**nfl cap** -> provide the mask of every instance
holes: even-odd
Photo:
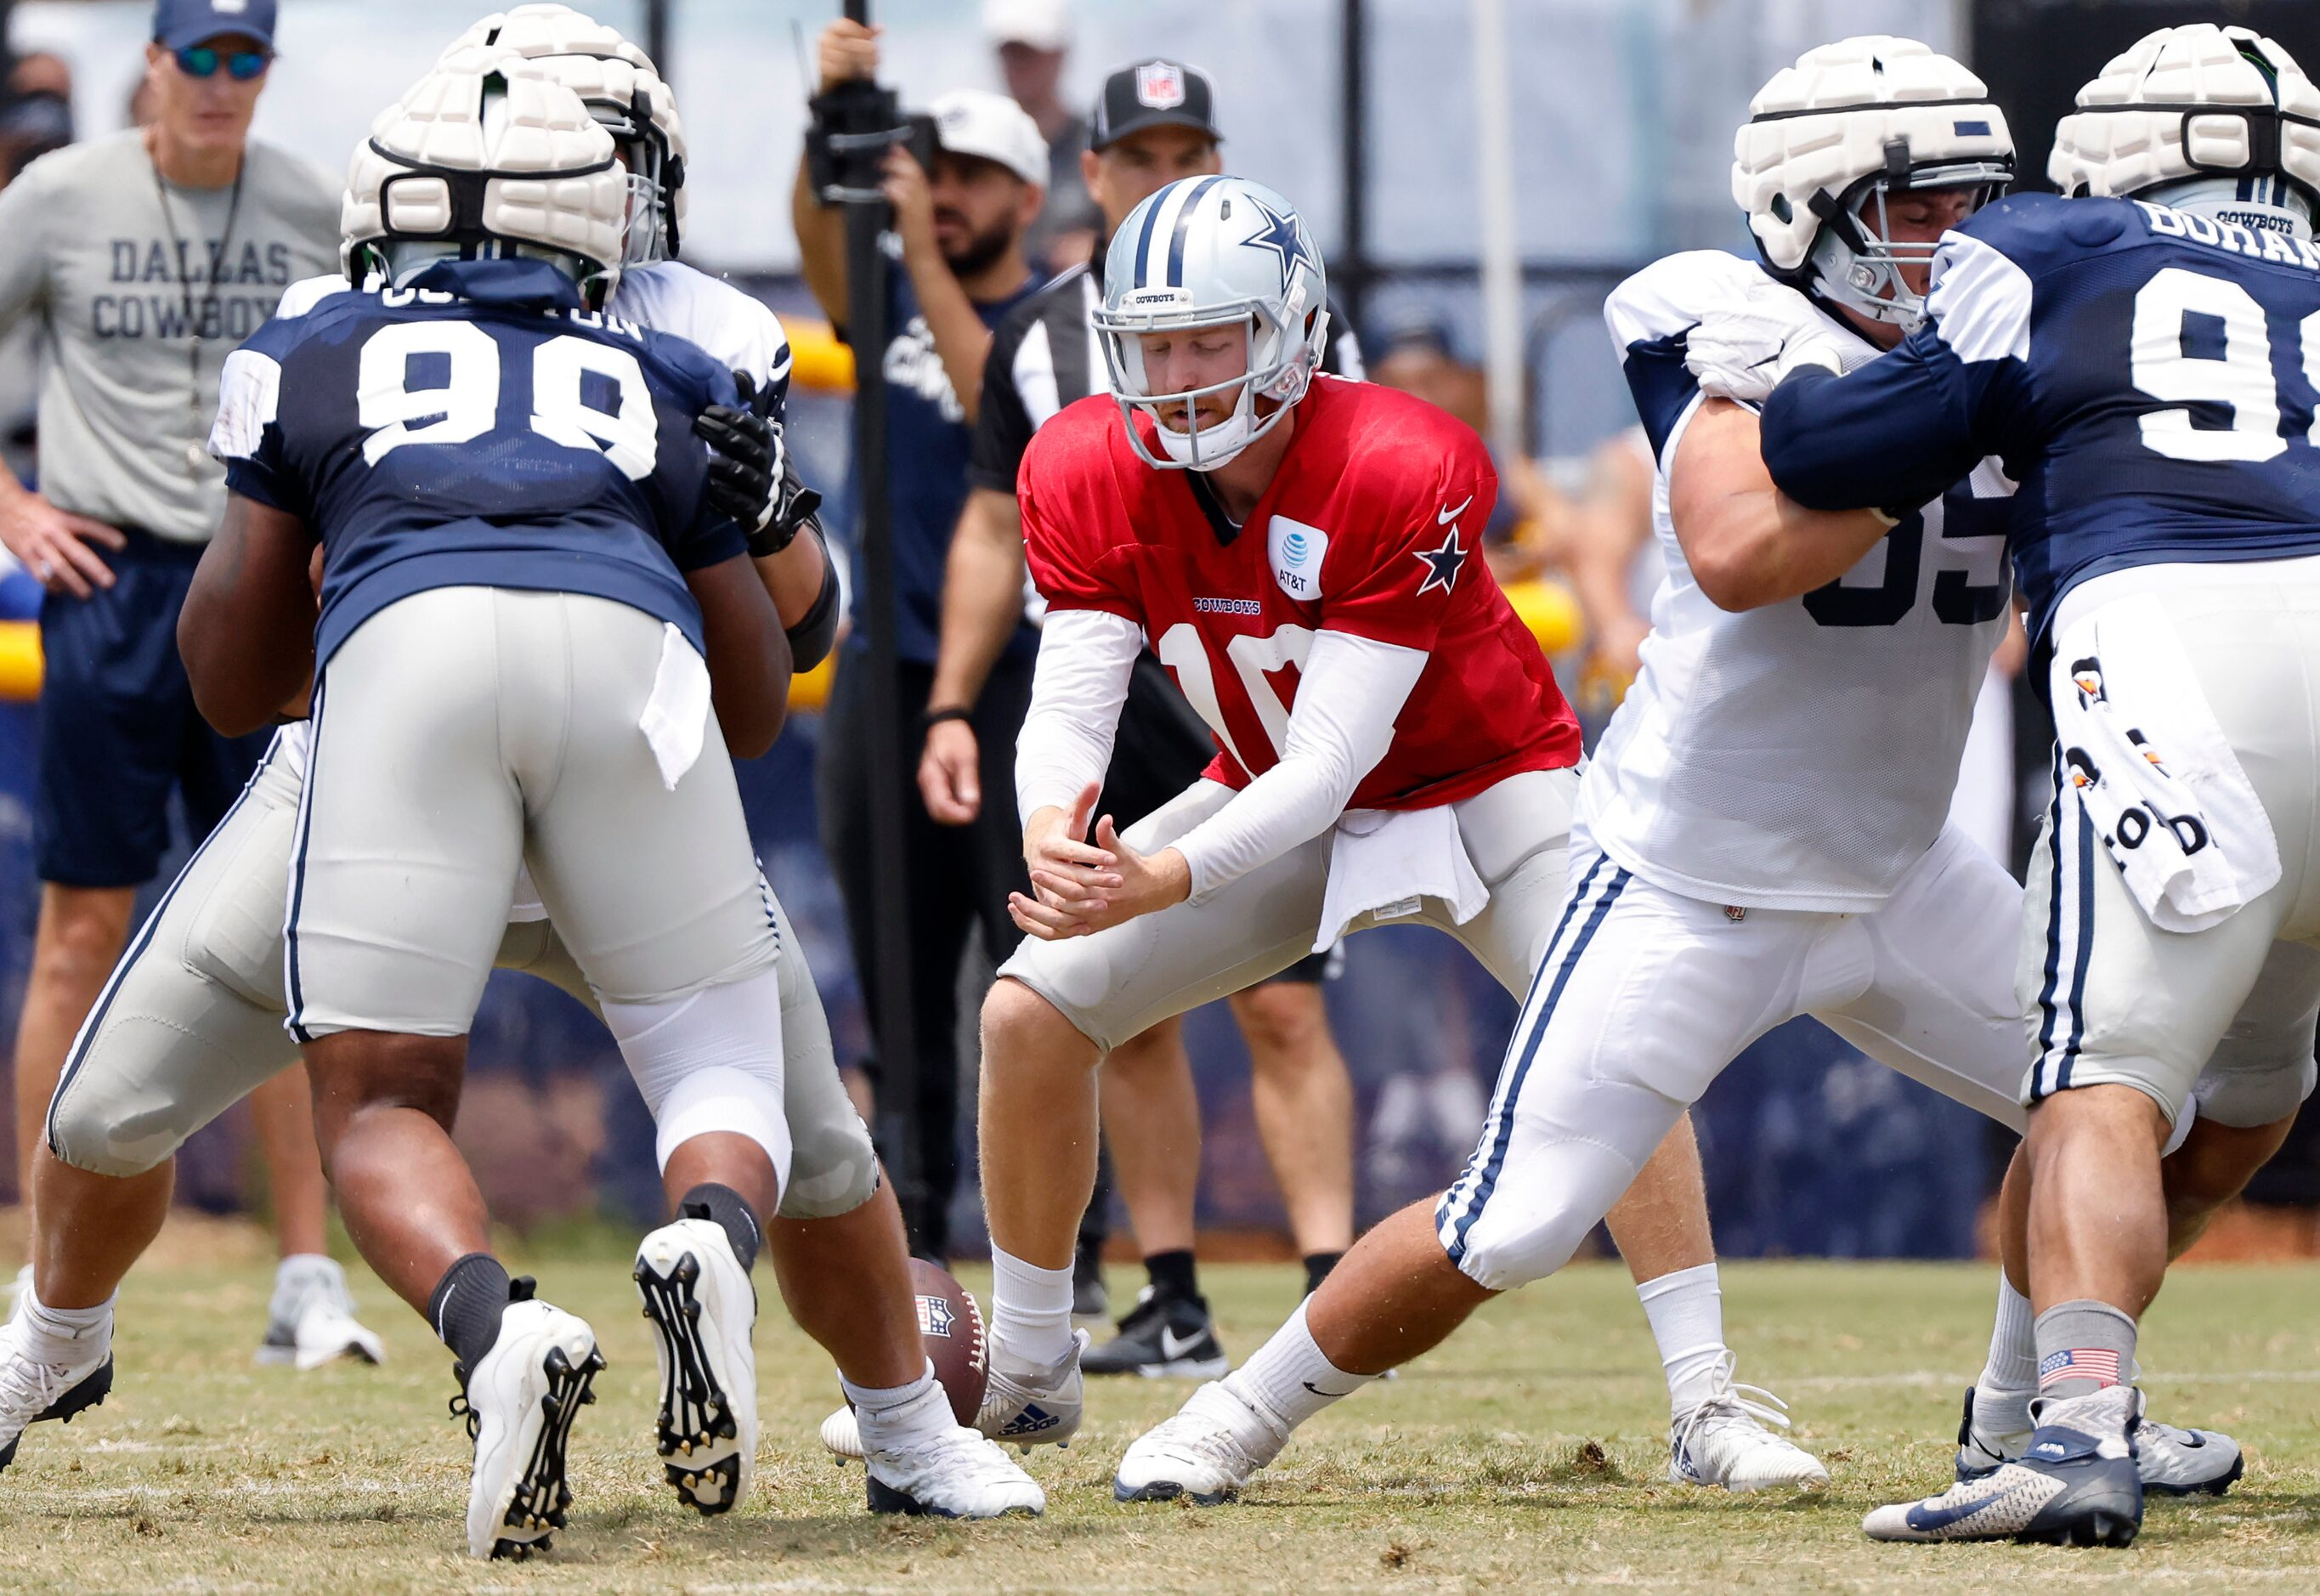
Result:
[[[152,38],[166,50],[175,50],[196,46],[213,39],[231,35],[248,36],[270,50],[276,21],[276,0],[157,0]]]
[[[1002,166],[1027,183],[1045,186],[1050,174],[1048,146],[1030,115],[1006,95],[980,90],[960,89],[938,96],[930,106],[941,148],[948,152],[986,159]]]
[[[1044,52],[1060,52],[1070,45],[1072,34],[1071,0],[984,0],[982,16],[985,34],[994,45],[1019,43]]]
[[[1123,68],[1110,75],[1096,104],[1090,133],[1090,149],[1099,151],[1128,134],[1154,126],[1181,126],[1197,130],[1219,143],[1223,140],[1214,122],[1212,85],[1201,71],[1172,60],[1154,59]]]

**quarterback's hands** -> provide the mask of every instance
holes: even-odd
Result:
[[[1708,395],[1759,404],[1782,379],[1804,365],[1817,365],[1839,375],[1848,367],[1846,343],[1799,294],[1768,280],[1736,303],[1714,308],[1686,336],[1686,363]]]
[[[752,375],[738,370],[734,374],[739,405],[710,405],[694,419],[693,430],[711,451],[705,494],[711,507],[754,536],[770,527],[778,508],[784,465],[784,440],[781,424],[758,413],[760,398]]]
[[[1069,812],[1049,804],[1035,812],[1025,827],[1024,856],[1034,894],[1010,893],[1010,915],[1026,933],[1047,940],[1084,934],[1092,928],[1083,922],[1084,917],[1102,910],[1105,893],[1122,885],[1114,855],[1083,841],[1101,789],[1092,782],[1079,795]]]
[[[875,78],[879,59],[879,37],[884,29],[844,18],[828,23],[818,39],[819,92],[826,93],[839,83],[856,78]]]
[[[901,240],[906,262],[929,263],[940,260],[935,235],[934,210],[928,174],[909,150],[897,146],[888,150],[883,161],[881,189],[894,213],[894,230]]]
[[[937,721],[928,729],[917,780],[929,813],[939,824],[959,826],[970,824],[978,817],[982,804],[979,778],[979,743],[971,724],[956,719]]]
[[[91,544],[116,551],[126,547],[126,536],[110,525],[59,509],[36,493],[20,489],[0,501],[0,541],[48,591],[86,600],[95,588],[110,588],[115,583],[113,571]]]

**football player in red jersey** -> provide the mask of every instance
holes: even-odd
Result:
[[[1070,1328],[1072,1240],[1095,1173],[1097,1065],[1106,1050],[1160,1020],[1243,988],[1349,931],[1385,923],[1429,923],[1463,941],[1511,992],[1530,984],[1565,898],[1564,849],[1581,739],[1548,664],[1475,553],[1498,485],[1481,440],[1444,413],[1398,392],[1315,375],[1326,318],[1322,266],[1300,218],[1277,193],[1238,178],[1204,176],[1174,183],[1145,201],[1113,237],[1097,320],[1113,392],[1066,408],[1034,439],[1018,485],[1029,569],[1050,607],[1016,766],[1032,894],[1011,905],[1028,936],[984,1006],[981,1152],[995,1275],[986,1433],[1023,1443],[1067,1440],[1081,1420],[1080,1338]],[[1763,1437],[1751,1477],[1818,1483],[1820,1465],[1766,1428],[1729,1383],[1695,1147],[1681,1123],[1609,1222],[1640,1282],[1669,1365],[1697,1359],[1717,1370],[1709,1400]],[[1092,813],[1134,659],[1148,642],[1216,736],[1220,752],[1201,780],[1121,837]]]

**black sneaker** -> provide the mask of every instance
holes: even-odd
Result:
[[[1210,1380],[1220,1378],[1229,1371],[1230,1365],[1217,1338],[1205,1298],[1157,1297],[1148,1284],[1140,1292],[1136,1307],[1119,1323],[1118,1335],[1107,1345],[1084,1352],[1080,1364],[1085,1374],[1138,1374],[1148,1378],[1169,1377]]]
[[[1101,1319],[1109,1317],[1109,1294],[1103,1274],[1101,1247],[1086,1245],[1083,1241],[1074,1251],[1073,1280],[1073,1314],[1074,1318]]]

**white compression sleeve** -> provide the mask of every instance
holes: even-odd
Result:
[[[1300,673],[1280,761],[1174,845],[1187,861],[1194,899],[1214,890],[1322,832],[1337,821],[1363,778],[1384,757],[1391,744],[1395,721],[1429,659],[1424,651],[1324,629],[1316,638]]]
[[[1128,695],[1131,673],[1145,637],[1138,624],[1107,612],[1090,610],[1051,611],[1043,625],[1030,705],[1017,741],[1015,763],[1019,818],[1026,822],[1042,806],[1069,809],[1088,783],[1101,783],[1108,767],[1120,712]]]

